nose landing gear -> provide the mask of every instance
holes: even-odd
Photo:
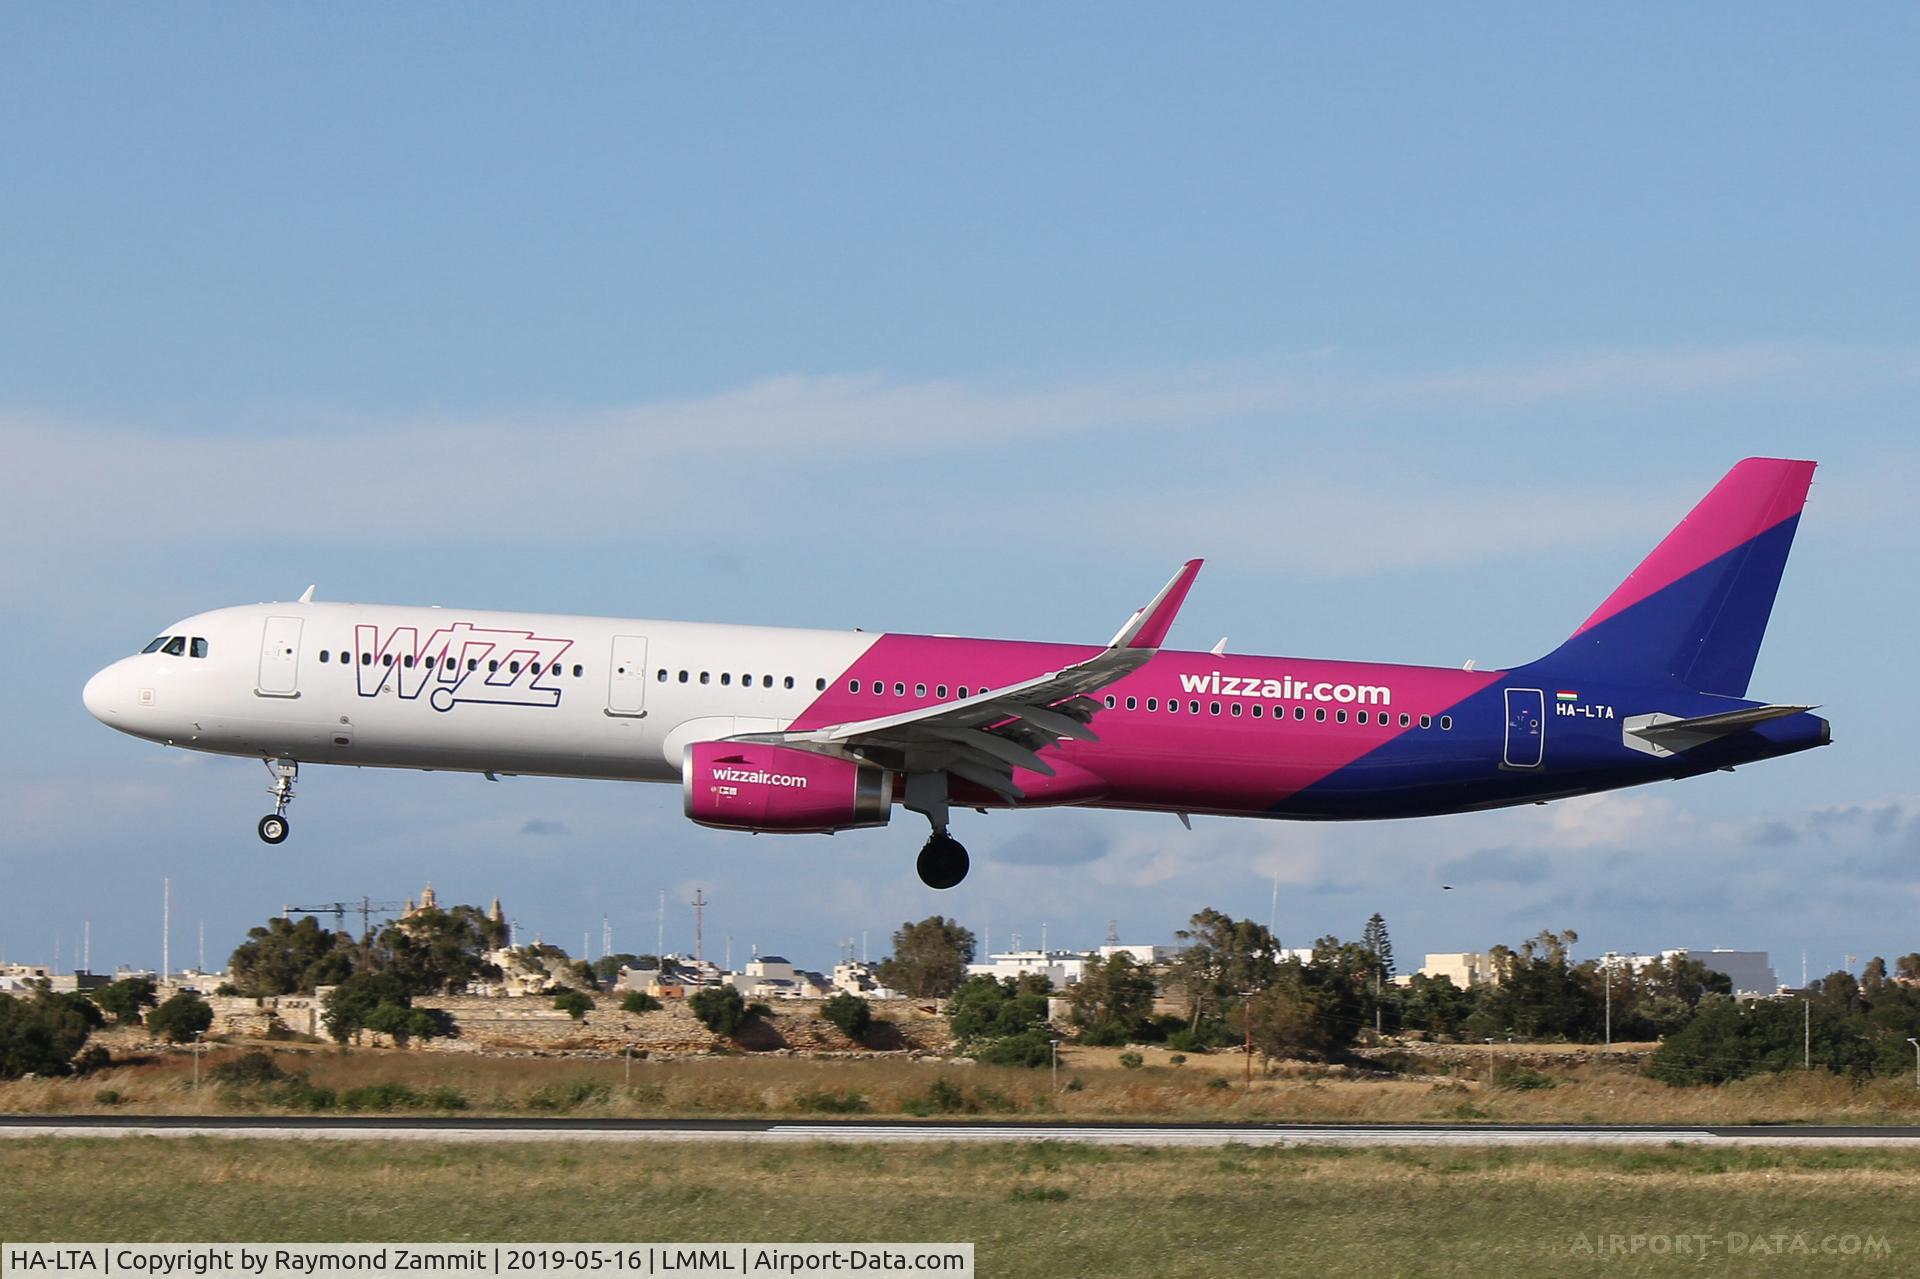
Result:
[[[294,784],[298,775],[298,762],[287,758],[264,761],[274,779],[268,793],[275,798],[275,811],[259,820],[257,831],[260,839],[270,845],[279,845],[289,835],[290,825],[285,813],[294,795]]]

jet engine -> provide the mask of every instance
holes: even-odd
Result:
[[[891,771],[856,761],[770,744],[712,741],[689,744],[683,755],[684,812],[695,823],[715,828],[772,833],[821,833],[886,825],[892,812],[893,782]]]

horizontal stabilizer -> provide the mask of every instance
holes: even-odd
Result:
[[[1631,716],[1623,721],[1623,741],[1628,747],[1658,756],[1671,755],[1776,719],[1811,711],[1816,708],[1809,705],[1766,705],[1690,718],[1681,718],[1663,714]]]

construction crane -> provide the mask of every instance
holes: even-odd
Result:
[[[291,920],[294,914],[312,915],[333,914],[336,919],[336,932],[343,928],[346,914],[357,911],[362,917],[362,938],[370,934],[370,919],[373,914],[390,914],[404,909],[405,903],[386,901],[374,901],[364,896],[359,902],[338,902],[310,905],[283,904],[282,916]]]

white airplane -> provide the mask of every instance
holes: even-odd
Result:
[[[1062,805],[1317,820],[1429,815],[1518,804],[1703,773],[1828,744],[1830,727],[1807,706],[1746,701],[1746,688],[1812,476],[1812,463],[1753,458],[1739,464],[1559,650],[1515,670],[1477,670],[1164,651],[1160,648],[1201,564],[1191,560],[1103,646],[315,602],[312,587],[295,602],[220,609],[190,617],[89,680],[82,695],[88,711],[114,729],[171,746],[265,760],[275,807],[257,826],[264,842],[281,843],[301,763],[682,783],[687,817],[706,826],[759,832],[822,833],[887,824],[896,800],[932,825],[917,868],[929,887],[951,888],[968,873],[968,853],[948,832],[950,809]]]

